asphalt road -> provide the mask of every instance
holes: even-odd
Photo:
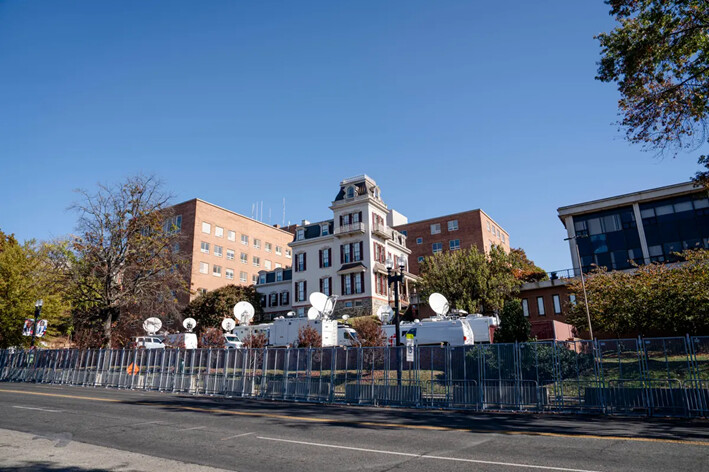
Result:
[[[199,466],[242,471],[345,471],[349,470],[464,471],[547,471],[709,471],[709,421],[659,420],[543,415],[470,414],[455,412],[332,406],[216,398],[63,386],[4,383],[0,384],[0,470],[70,470],[76,472],[103,470],[178,470],[174,464],[182,464],[188,470],[201,470]],[[22,455],[18,445],[28,441],[20,434],[29,433],[35,440]],[[62,454],[63,448],[74,448],[87,451]],[[84,457],[74,464],[72,457]]]

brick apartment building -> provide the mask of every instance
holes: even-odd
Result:
[[[441,216],[396,226],[395,229],[406,236],[407,246],[411,251],[410,264],[410,272],[418,276],[420,263],[427,257],[439,253],[468,248],[475,246],[478,250],[488,252],[493,245],[502,246],[508,253],[510,249],[510,241],[509,234],[496,222],[482,210],[477,209],[464,212]]]
[[[171,208],[174,224],[182,235],[179,249],[187,258],[189,262],[188,279],[190,292],[189,300],[179,300],[185,304],[201,293],[219,288],[226,285],[251,285],[257,282],[259,271],[290,267],[292,258],[288,244],[294,239],[292,234],[281,229],[250,218],[196,198],[176,205]]]

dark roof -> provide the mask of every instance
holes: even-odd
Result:
[[[353,263],[347,263],[342,265],[338,272],[349,271],[353,269],[360,268],[364,270],[368,269],[367,268],[362,262],[355,262]]]

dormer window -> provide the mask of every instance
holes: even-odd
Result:
[[[324,236],[329,235],[329,224],[325,223],[327,224],[323,224],[321,228],[321,235]]]
[[[303,240],[304,238],[304,229],[298,229],[296,235],[296,239],[299,240]]]
[[[354,186],[349,186],[346,191],[346,198],[354,198],[355,194],[355,190]]]

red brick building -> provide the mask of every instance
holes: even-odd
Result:
[[[182,235],[178,248],[189,260],[188,279],[190,293],[189,300],[180,300],[185,303],[196,297],[199,293],[216,289],[226,285],[251,285],[256,283],[259,271],[290,267],[292,258],[288,244],[293,240],[293,234],[281,229],[247,217],[197,198],[172,206],[172,222]]]
[[[478,250],[488,252],[492,245],[500,245],[509,253],[510,247],[510,241],[509,234],[496,222],[482,210],[478,209],[469,211],[442,216],[395,226],[396,230],[404,234],[407,238],[407,246],[411,251],[409,264],[411,273],[419,275],[419,266],[423,259],[438,253],[458,250],[475,246]]]

